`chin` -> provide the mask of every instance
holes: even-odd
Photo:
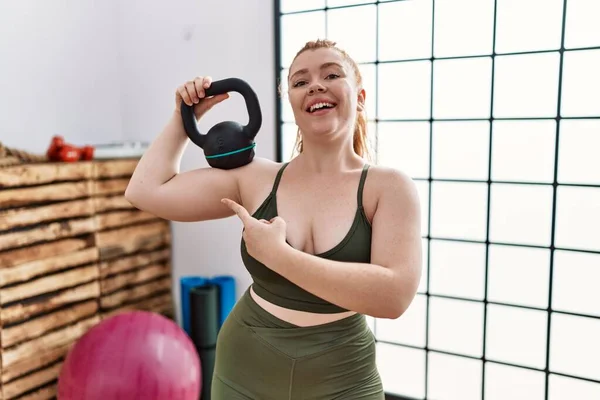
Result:
[[[317,123],[315,124],[310,124],[309,126],[309,130],[313,135],[318,136],[324,136],[330,134],[332,134],[336,132],[338,128],[337,124],[329,123]]]

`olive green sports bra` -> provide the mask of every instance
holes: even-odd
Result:
[[[253,280],[253,289],[259,296],[272,303],[290,309],[318,313],[332,313],[349,311],[322,299],[303,289],[267,267],[249,255],[242,237],[241,244],[241,251],[242,259]],[[331,249],[315,256],[343,262],[359,262],[366,263],[370,262],[371,250],[371,226],[365,214],[362,203],[362,194],[369,165],[365,164],[360,179],[357,196],[357,208],[351,228],[341,242]],[[276,193],[283,172],[288,163],[285,163],[278,172],[272,189],[270,193],[253,215],[254,218],[269,220],[278,214]]]

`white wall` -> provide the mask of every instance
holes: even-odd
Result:
[[[121,140],[123,135],[121,114],[123,110],[120,91],[121,81],[120,65],[118,61],[119,33],[115,17],[118,13],[117,1],[1,0],[0,5],[0,139],[5,145],[36,152],[45,152],[53,134],[61,134],[71,142],[81,144]]]
[[[233,76],[247,80],[257,93],[262,106],[263,126],[257,138],[257,155],[273,159],[275,155],[275,80],[272,0],[173,0],[168,2],[143,0],[118,1],[98,0],[73,1],[45,0],[3,0],[0,4],[0,91],[0,141],[7,145],[30,151],[44,152],[53,134],[62,134],[67,141],[77,144],[110,142],[116,139],[150,141],[160,132],[173,109],[174,91],[177,85],[198,75],[211,75],[215,80]],[[174,299],[179,302],[178,280],[181,275],[201,275],[232,274],[238,279],[238,296],[249,285],[250,279],[241,261],[239,250],[241,225],[234,217],[226,220],[197,223],[173,223]],[[243,97],[234,92],[228,101],[215,107],[199,125],[205,133],[214,123],[227,119],[248,122]],[[190,143],[182,161],[182,171],[206,165],[201,150]]]
[[[138,140],[151,140],[158,132],[172,112],[174,87],[198,75],[211,75],[215,80],[233,76],[247,80],[259,96],[263,115],[263,126],[257,138],[257,156],[275,159],[275,80],[272,0],[181,0],[169,2],[168,10],[164,2],[136,0],[120,3],[122,57],[124,118],[123,127],[126,137]],[[238,297],[251,281],[243,265],[239,252],[241,225],[235,217],[224,220],[195,223],[173,223],[173,243],[174,289],[175,299],[179,301],[178,276],[192,274],[205,275],[228,274],[236,276],[238,284]],[[234,120],[245,124],[248,119],[243,97],[233,92],[229,100],[216,106],[199,124],[200,131],[205,132],[214,124],[223,120]],[[190,143],[182,161],[182,171],[206,165],[201,150]]]

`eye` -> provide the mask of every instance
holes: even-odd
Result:
[[[339,75],[334,73],[330,73],[332,74],[327,75],[326,79],[334,79],[339,77]]]
[[[292,87],[298,87],[307,82],[303,81],[298,81],[292,85],[294,86]]]

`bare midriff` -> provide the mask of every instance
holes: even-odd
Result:
[[[255,302],[261,307],[271,314],[280,319],[294,325],[302,327],[320,325],[344,319],[356,313],[352,311],[348,311],[340,313],[321,314],[295,310],[290,309],[276,305],[262,298],[254,292],[253,288],[250,288],[250,293]]]

